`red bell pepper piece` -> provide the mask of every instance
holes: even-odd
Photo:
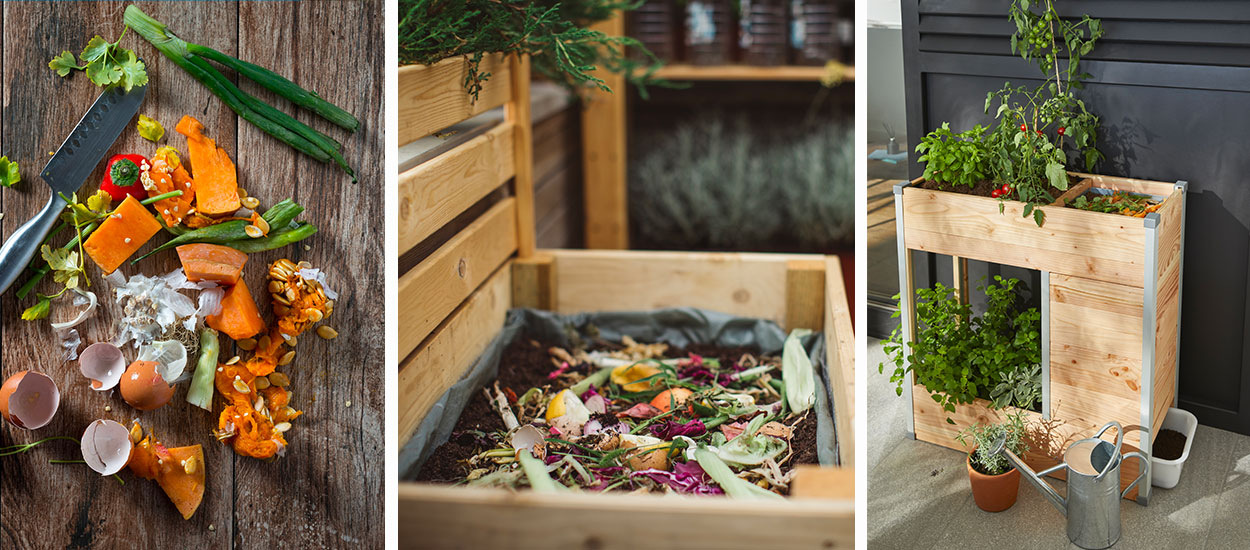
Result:
[[[149,162],[143,155],[134,154],[120,154],[112,157],[107,164],[105,173],[100,189],[108,193],[114,202],[119,202],[125,199],[127,195],[133,196],[138,200],[143,200],[147,198],[148,194],[141,181],[140,174],[151,166]]]

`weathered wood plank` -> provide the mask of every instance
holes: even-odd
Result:
[[[428,66],[416,65],[400,67],[397,74],[398,82],[398,142],[401,146],[505,103],[510,96],[510,67],[501,55],[489,55],[482,60],[481,71],[490,73],[491,77],[484,83],[476,101],[467,93],[463,85],[467,67],[464,58],[450,58]]]
[[[0,325],[6,344],[0,352],[3,374],[32,367],[50,373],[62,389],[61,409],[52,425],[34,433],[3,427],[5,441],[16,444],[51,435],[79,436],[90,420],[107,417],[127,424],[136,416],[170,445],[203,444],[209,481],[202,506],[189,521],[184,521],[156,484],[124,473],[125,487],[80,465],[47,465],[47,458],[78,458],[73,444],[54,443],[18,457],[4,457],[0,500],[25,504],[0,508],[0,548],[67,547],[191,546],[210,548],[277,546],[320,547],[382,544],[384,527],[374,511],[382,508],[382,340],[364,336],[382,333],[382,318],[375,308],[355,305],[381,295],[382,129],[382,70],[381,3],[272,3],[180,2],[144,4],[143,9],[185,38],[272,68],[360,117],[363,127],[352,135],[282,101],[245,81],[240,86],[344,143],[344,154],[361,176],[355,186],[335,166],[318,164],[239,119],[219,99],[131,32],[122,42],[145,59],[151,83],[141,112],[160,120],[167,136],[155,146],[127,130],[110,153],[133,152],[150,155],[159,144],[186,151],[185,138],[173,130],[182,114],[193,114],[236,163],[241,186],[268,205],[289,196],[307,208],[303,217],[321,229],[304,247],[251,255],[245,276],[251,288],[261,288],[263,266],[277,257],[308,260],[328,272],[341,300],[329,322],[344,335],[330,344],[312,336],[302,339],[296,364],[290,371],[296,407],[306,412],[290,433],[286,456],[270,464],[237,456],[209,435],[217,416],[186,405],[184,383],[168,407],[138,414],[115,393],[90,391],[73,362],[63,362],[47,323],[26,323],[16,318],[29,301],[18,303],[11,292],[0,299]],[[47,199],[37,173],[99,91],[81,73],[62,80],[46,69],[47,60],[64,49],[77,52],[94,33],[112,40],[120,31],[124,2],[78,3],[5,3],[3,19],[28,23],[3,27],[4,108],[0,120],[4,152],[21,163],[26,182],[0,194],[6,216],[0,224],[5,236]],[[118,307],[108,306],[80,330],[87,343],[111,338]],[[126,274],[161,274],[179,266],[175,255],[167,252],[123,269]],[[317,69],[329,58],[351,57],[360,61],[332,72]],[[79,195],[93,192],[103,172],[101,165]],[[107,292],[94,265],[89,266],[96,292]],[[118,523],[120,509],[141,521]]]
[[[515,168],[513,189],[516,200],[517,242],[519,258],[528,258],[534,255],[536,238],[534,174],[533,163],[531,106],[530,93],[530,61],[528,57],[509,56],[512,92],[512,96],[505,109],[507,121],[512,124],[514,131],[512,160]]]
[[[510,267],[506,264],[498,269],[445,321],[422,344],[412,356],[400,365],[398,378],[399,444],[403,446],[432,406],[481,354],[489,342],[502,328],[508,308],[512,305]]]
[[[139,412],[124,403],[117,391],[101,393],[89,389],[75,362],[66,362],[46,321],[28,322],[18,319],[22,310],[34,302],[33,297],[18,301],[13,288],[0,299],[0,325],[4,325],[0,364],[4,376],[26,369],[42,370],[54,379],[61,391],[60,409],[50,426],[31,432],[5,425],[0,431],[6,444],[24,443],[55,435],[78,437],[94,419],[112,419],[127,425],[136,418],[171,445],[203,444],[209,481],[200,509],[186,522],[157,485],[124,472],[125,487],[80,465],[50,465],[48,459],[81,459],[80,450],[71,442],[53,442],[20,456],[4,457],[0,488],[0,521],[7,527],[0,531],[0,548],[92,547],[130,547],[137,538],[153,546],[228,547],[233,536],[233,453],[208,435],[217,417],[185,404],[185,385],[176,392],[171,405],[157,411]],[[23,183],[3,191],[5,215],[2,224],[5,237],[46,203],[50,192],[37,174],[101,91],[81,73],[62,79],[47,68],[47,61],[64,50],[78,53],[96,33],[112,41],[121,31],[124,2],[25,2],[4,4],[4,21],[3,38],[4,113],[0,124],[5,154],[22,166]],[[172,129],[182,114],[193,113],[236,161],[236,116],[212,94],[134,34],[129,33],[122,43],[145,59],[150,82],[141,112],[160,120],[168,130],[163,143],[185,151],[185,140]],[[190,38],[230,37],[208,42],[227,54],[236,54],[237,7],[227,3],[162,3],[142,6],[147,13],[181,31],[196,30]],[[113,322],[121,313],[107,294],[99,269],[88,260],[87,271],[103,305],[93,320],[77,328],[85,344],[114,338]],[[156,146],[140,138],[133,128],[124,131],[107,155],[135,152],[150,156]],[[179,266],[173,254],[162,254],[144,261],[140,267],[147,274],[165,273]],[[103,161],[80,189],[80,197],[96,191],[105,170]],[[37,289],[42,293],[54,292],[50,276]],[[119,522],[119,509],[143,521]],[[134,265],[121,268],[128,276],[139,272]],[[136,350],[126,349],[126,357],[133,360]]]
[[[399,357],[406,357],[454,310],[517,249],[515,199],[509,198],[497,204],[441,247],[433,254],[411,271],[403,275],[398,282],[398,295]]]
[[[309,334],[299,340],[296,362],[286,370],[292,380],[295,406],[306,413],[288,434],[287,456],[271,464],[236,456],[235,547],[337,547],[382,544],[386,527],[375,511],[383,508],[385,395],[382,371],[385,360],[383,297],[384,130],[383,87],[385,68],[382,1],[359,2],[240,3],[240,50],[246,60],[258,61],[356,115],[362,126],[353,134],[272,96],[273,104],[343,143],[344,155],[360,175],[356,185],[333,164],[318,164],[244,122],[239,121],[239,172],[242,185],[268,205],[289,196],[306,208],[303,218],[317,225],[320,233],[307,241],[310,251],[298,246],[251,257],[258,267],[280,257],[307,261],[327,272],[340,300],[328,322],[342,335],[330,342]],[[247,281],[261,289],[262,272],[249,268]],[[327,59],[355,59],[325,71]]]
[[[399,250],[402,255],[515,175],[515,165],[513,161],[515,132],[511,124],[502,124],[450,152],[401,174],[399,178]]]
[[[788,262],[792,260],[821,260],[823,256],[785,254],[622,251],[600,250],[552,250],[556,260],[557,282],[557,311],[563,313],[586,311],[639,310],[683,306],[703,308],[772,320],[780,324],[785,323],[785,283]]]
[[[700,546],[710,548],[755,550],[759,548],[850,548],[854,546],[854,505],[852,500],[795,499],[784,501],[753,501],[748,504],[728,498],[708,497],[696,501],[652,495],[632,495],[581,493],[551,494],[402,483],[399,488],[399,538],[402,547],[427,549],[516,547],[516,541],[541,540],[544,547],[616,550],[638,548],[638,525],[647,525],[648,548],[667,549],[690,548],[689,533],[699,533]]]
[[[626,85],[625,79],[619,75],[601,71],[596,73],[614,92],[592,91],[582,114],[582,148],[583,152],[585,245],[589,248],[602,249],[629,249],[629,234],[627,190]],[[609,35],[618,36],[625,34],[624,17],[619,15],[591,27]]]

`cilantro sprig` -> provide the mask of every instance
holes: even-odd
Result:
[[[120,85],[128,92],[137,86],[144,86],[148,81],[145,65],[133,51],[118,46],[125,33],[126,27],[116,42],[108,42],[98,35],[91,38],[77,59],[69,50],[64,51],[49,62],[48,66],[60,76],[64,77],[77,70],[85,71],[89,79],[97,85],[106,88]]]

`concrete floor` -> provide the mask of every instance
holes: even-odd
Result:
[[[1017,503],[1008,510],[994,514],[977,509],[971,495],[962,453],[906,437],[906,417],[910,410],[878,367],[885,357],[878,339],[869,339],[867,364],[868,502],[868,539],[870,549],[957,548],[1063,549],[1076,547],[1066,539],[1064,517],[1031,485],[1022,479]],[[1113,549],[1250,549],[1250,437],[1199,425],[1178,486],[1170,490],[1154,488],[1148,508],[1126,500],[1122,502],[1122,539]],[[1062,481],[1049,480],[1062,495],[1066,490]]]

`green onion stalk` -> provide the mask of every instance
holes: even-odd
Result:
[[[207,88],[243,119],[297,150],[321,162],[327,162],[332,159],[356,182],[355,173],[340,154],[341,144],[241,90],[204,59],[211,59],[231,68],[260,85],[338,125],[353,131],[359,126],[358,121],[348,113],[271,71],[237,59],[207,47],[187,42],[169,31],[167,26],[147,15],[135,5],[129,5],[124,12],[124,22],[162,53]]]

